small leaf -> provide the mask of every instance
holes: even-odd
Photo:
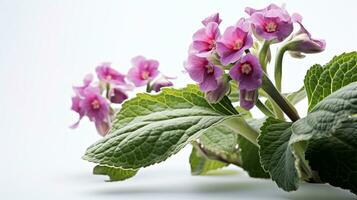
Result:
[[[304,81],[308,99],[309,103],[309,111],[319,102],[330,94],[342,87],[357,80],[357,52],[352,52],[350,53],[344,53],[340,55],[335,57],[328,63],[324,66],[319,65],[315,65],[310,68],[307,73]]]
[[[226,166],[228,166],[228,164],[226,163],[214,160],[209,160],[211,159],[206,158],[201,154],[194,148],[193,148],[189,159],[191,168],[191,174],[194,175],[204,175],[213,170],[216,170]]]
[[[126,169],[136,169],[154,164],[165,160],[170,156],[178,152],[187,144],[196,139],[208,128],[223,121],[232,117],[237,112],[226,96],[220,103],[211,104],[206,101],[202,92],[196,86],[190,85],[183,89],[164,88],[161,93],[156,95],[144,94],[138,94],[137,97],[125,102],[121,110],[117,115],[110,134],[88,148],[82,159],[103,165],[109,166],[120,167]]]
[[[109,181],[120,181],[125,180],[134,176],[137,174],[138,170],[125,169],[112,167],[98,165],[96,166],[95,166],[93,170],[93,174],[98,175],[106,175],[110,177]]]

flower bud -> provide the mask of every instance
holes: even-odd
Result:
[[[217,87],[215,90],[209,91],[205,93],[205,96],[207,100],[211,103],[216,103],[220,101],[226,94],[229,91],[230,87],[229,83],[229,79],[227,75],[223,75],[216,81],[218,82]]]
[[[302,53],[310,54],[311,53],[318,53],[324,51],[326,44],[325,40],[319,39],[313,39],[310,34],[304,27],[300,22],[300,30],[292,36],[290,40],[286,43],[285,47],[289,52],[291,56],[297,58],[301,58],[305,56]]]

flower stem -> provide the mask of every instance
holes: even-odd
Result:
[[[309,165],[307,160],[305,158],[305,154],[306,144],[303,144],[302,142],[298,142],[294,144],[293,147],[295,151],[294,151],[295,156],[297,156],[300,162],[299,163],[300,168],[302,172],[302,178],[306,180],[308,180],[312,178],[315,182],[316,181],[311,169]]]
[[[267,73],[267,68],[266,70],[267,62],[267,54],[269,50],[270,46],[270,42],[266,40],[265,40],[259,52],[259,61],[264,72]]]
[[[283,46],[279,49],[278,49],[275,61],[275,75],[274,73],[275,80],[275,84],[278,91],[281,91],[282,89],[281,83],[282,81],[282,64],[285,51],[286,53],[286,48],[287,47]]]
[[[274,117],[274,115],[270,109],[263,104],[265,103],[262,103],[258,98],[256,105],[259,110],[267,116]]]
[[[257,140],[259,133],[248,124],[243,117],[233,117],[228,119],[223,122],[222,123],[227,126],[233,130],[235,130],[236,133],[242,136],[258,147],[259,147]]]
[[[300,118],[296,110],[292,104],[279,92],[270,80],[264,72],[264,74],[262,80],[263,81],[262,88],[271,98],[273,101],[272,100],[273,108],[274,108],[277,106],[279,106],[284,113],[293,121],[297,121]],[[276,109],[273,110],[276,112]]]
[[[238,150],[236,153],[232,153],[229,155],[223,155],[210,150],[205,147],[200,143],[198,141],[194,141],[190,143],[192,144],[192,146],[202,155],[208,159],[223,162],[229,164],[233,164],[237,166],[242,166],[242,162],[240,158]]]
[[[146,86],[146,91],[147,93],[151,93],[152,90],[151,81],[149,81]]]
[[[105,95],[107,99],[110,99],[109,93],[110,91],[110,84],[108,83],[105,85],[106,95]]]

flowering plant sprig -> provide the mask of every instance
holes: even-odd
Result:
[[[168,79],[175,79],[164,75],[157,79],[160,73],[158,69],[159,65],[158,61],[146,58],[142,56],[138,56],[132,59],[132,66],[127,75],[125,75],[112,68],[110,63],[103,63],[95,69],[98,80],[98,82],[93,82],[93,75],[91,74],[86,75],[83,81],[83,86],[74,86],[73,88],[75,95],[72,99],[72,105],[71,109],[77,113],[78,113],[79,117],[78,121],[69,127],[73,128],[77,128],[81,119],[86,115],[90,121],[94,122],[98,133],[102,136],[105,136],[111,128],[111,123],[115,113],[120,109],[116,105],[120,105],[124,100],[128,99],[128,93],[136,87],[146,86],[146,91],[150,93],[152,91],[159,92],[164,87],[172,86],[174,84]]]
[[[253,178],[271,178],[281,188],[287,191],[297,190],[300,182],[328,183],[357,193],[357,52],[344,53],[333,58],[330,62],[323,66],[316,64],[308,70],[304,80],[304,85],[296,92],[282,93],[282,77],[283,59],[286,51],[294,58],[303,58],[305,54],[318,53],[325,50],[326,44],[324,40],[314,39],[303,25],[301,16],[295,13],[291,14],[283,7],[272,4],[263,9],[245,8],[247,16],[239,19],[237,23],[221,31],[222,20],[217,12],[202,21],[202,27],[193,34],[188,56],[184,67],[190,77],[195,83],[181,89],[165,88],[156,94],[150,94],[151,91],[159,91],[162,86],[173,86],[166,75],[153,81],[158,75],[158,62],[139,56],[132,60],[133,66],[126,76],[116,71],[106,63],[96,69],[100,82],[93,87],[92,76],[86,76],[83,86],[73,88],[76,95],[72,99],[72,109],[78,113],[80,119],[86,116],[96,124],[98,132],[105,136],[87,149],[83,159],[96,163],[94,174],[108,175],[111,181],[123,180],[134,176],[140,169],[163,161],[189,144],[193,145],[190,157],[191,171],[193,175],[202,175],[231,164],[244,169]],[[140,93],[129,100],[123,88],[130,88],[128,81],[138,87],[147,85],[147,93]],[[294,105],[306,97],[308,101],[308,115],[301,117]],[[273,82],[267,72],[273,54],[270,48],[276,45],[280,45],[275,56]],[[266,116],[260,119],[254,118],[250,110],[255,106]],[[109,103],[123,103],[120,109],[114,110]],[[300,27],[295,32],[293,27]]]

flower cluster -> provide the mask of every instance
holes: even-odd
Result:
[[[154,92],[159,92],[162,87],[172,86],[174,84],[168,79],[173,79],[161,74],[159,78],[160,73],[158,69],[159,65],[158,61],[146,58],[142,56],[138,56],[132,59],[132,67],[126,75],[119,72],[112,67],[110,63],[103,63],[96,68],[96,74],[99,82],[94,82],[92,73],[85,76],[82,86],[74,86],[73,89],[75,94],[72,98],[72,104],[71,109],[79,115],[79,120],[69,127],[74,128],[78,127],[80,120],[86,115],[90,121],[94,122],[98,133],[103,136],[107,134],[111,126],[111,121],[115,113],[114,104],[120,104],[128,98],[128,93],[136,87],[147,85],[147,92],[156,91]]]
[[[203,27],[196,31],[192,37],[193,41],[190,46],[189,53],[185,68],[192,80],[197,82],[209,101],[214,103],[220,101],[226,94],[230,92],[230,80],[236,81],[239,87],[240,93],[240,106],[248,110],[251,109],[256,103],[258,96],[258,90],[262,84],[262,78],[265,72],[261,62],[258,57],[255,43],[268,44],[273,44],[288,40],[284,45],[284,49],[296,57],[302,57],[301,53],[315,53],[323,51],[325,47],[325,42],[321,40],[312,39],[310,33],[306,30],[302,24],[302,17],[295,13],[291,15],[286,11],[284,7],[280,7],[274,4],[262,9],[245,8],[245,12],[250,16],[239,19],[235,25],[227,27],[222,35],[219,27],[222,21],[217,13],[210,16],[202,21]],[[293,35],[294,23],[300,24],[301,29]]]

